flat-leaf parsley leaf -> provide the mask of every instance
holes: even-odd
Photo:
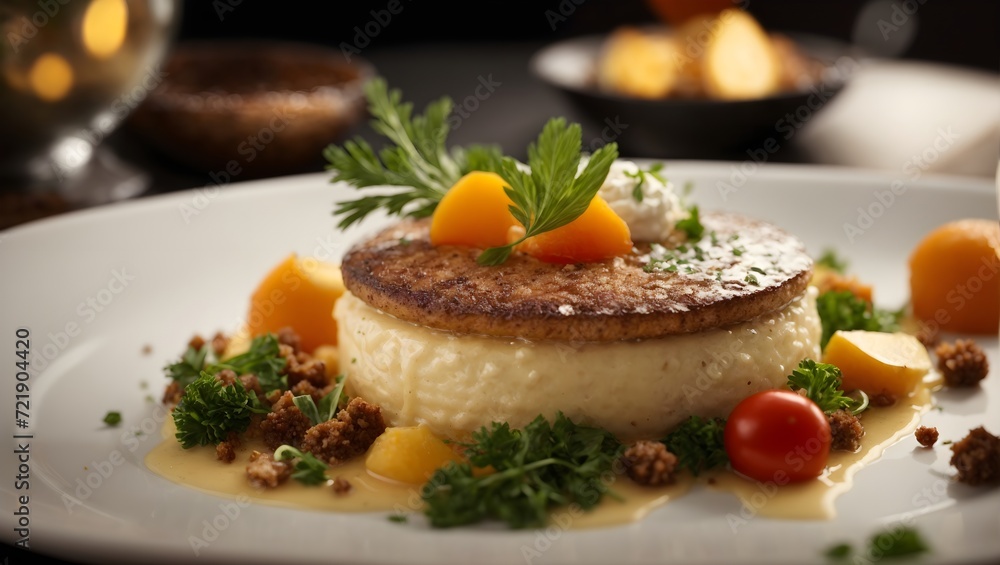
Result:
[[[618,157],[617,144],[607,143],[592,154],[582,172],[577,173],[581,157],[581,125],[569,124],[562,118],[553,118],[546,123],[536,142],[529,145],[527,158],[531,173],[523,171],[517,161],[509,157],[503,159],[500,175],[510,185],[504,189],[514,204],[509,207],[512,216],[524,227],[525,232],[521,238],[507,245],[488,249],[479,255],[477,262],[484,265],[499,265],[506,261],[515,246],[530,237],[559,228],[575,220],[586,211],[608,174],[611,164]]]

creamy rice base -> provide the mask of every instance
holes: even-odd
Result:
[[[691,415],[726,417],[739,401],[755,392],[783,386],[792,369],[804,358],[819,359],[821,327],[815,303],[816,290],[812,288],[781,310],[732,327],[639,341],[574,343],[553,341],[531,341],[447,332],[405,322],[373,308],[348,292],[338,300],[333,313],[338,325],[341,370],[347,375],[347,391],[381,406],[389,424],[397,426],[426,425],[442,437],[462,437],[495,420],[521,428],[540,414],[552,418],[559,410],[576,422],[605,428],[624,440],[660,437]]]

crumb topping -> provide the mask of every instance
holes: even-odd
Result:
[[[664,444],[658,441],[647,441],[638,441],[629,447],[624,453],[622,457],[628,476],[638,484],[646,486],[658,486],[670,484],[674,481],[674,472],[678,461],[676,456],[668,450]]]
[[[827,416],[831,429],[831,449],[834,450],[853,452],[857,451],[861,445],[860,441],[864,434],[864,430],[859,418],[847,410],[840,409],[832,413]]]
[[[916,439],[920,445],[926,448],[932,447],[937,441],[939,437],[939,433],[936,427],[921,426],[916,429],[914,434]]]
[[[1000,438],[989,433],[983,426],[971,430],[966,437],[951,446],[952,454],[950,464],[958,470],[957,478],[958,481],[974,486],[996,482],[1000,481]]]
[[[960,339],[952,343],[942,343],[936,347],[935,352],[938,358],[937,366],[943,377],[946,385],[950,387],[970,387],[975,386],[988,375],[989,367],[987,357],[981,348],[972,340],[964,340]]]

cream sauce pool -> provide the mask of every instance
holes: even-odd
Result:
[[[929,410],[931,397],[929,389],[922,385],[914,395],[890,407],[876,407],[865,412],[861,418],[865,433],[857,453],[832,452],[825,473],[814,481],[784,485],[762,484],[728,471],[716,471],[693,478],[686,473],[674,484],[666,487],[643,487],[624,479],[615,481],[610,488],[618,496],[606,498],[597,508],[587,512],[572,512],[571,528],[582,528],[615,525],[638,521],[654,510],[700,486],[732,493],[757,515],[788,519],[829,519],[835,517],[835,499],[850,489],[856,473],[866,465],[878,459],[885,449],[915,430],[922,414]],[[252,501],[281,506],[335,512],[417,512],[421,510],[420,486],[387,481],[367,472],[363,456],[327,472],[330,478],[339,477],[349,481],[353,488],[345,494],[337,494],[329,487],[303,485],[291,479],[276,489],[256,489],[247,484],[245,465],[252,450],[269,451],[261,444],[247,443],[237,451],[237,459],[229,464],[217,461],[214,447],[207,446],[184,450],[174,438],[175,426],[169,418],[162,429],[163,441],[146,456],[146,464],[149,469],[171,481],[224,497],[248,496]]]

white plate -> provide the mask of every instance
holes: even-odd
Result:
[[[912,438],[893,445],[878,462],[858,473],[854,488],[837,501],[838,518],[832,521],[804,522],[755,518],[733,531],[725,517],[740,510],[734,497],[701,489],[665,507],[639,523],[600,530],[511,532],[488,527],[433,531],[414,520],[404,526],[388,522],[384,514],[342,515],[255,505],[243,506],[168,482],[144,468],[143,457],[156,442],[163,411],[143,398],[159,396],[165,383],[161,367],[178,354],[191,333],[234,329],[247,307],[248,296],[262,275],[291,251],[334,260],[361,234],[377,227],[377,220],[349,233],[338,233],[331,211],[348,189],[329,184],[326,173],[173,194],[77,213],[0,233],[0,262],[3,266],[1,354],[5,394],[0,414],[9,431],[2,467],[2,540],[16,542],[15,496],[29,494],[31,547],[40,552],[93,562],[173,562],[192,560],[191,536],[204,536],[205,524],[215,522],[218,532],[198,560],[240,563],[492,563],[525,561],[526,552],[541,551],[532,563],[737,563],[795,563],[822,561],[821,550],[844,540],[859,544],[876,529],[912,520],[935,548],[930,560],[948,563],[1000,559],[1000,489],[975,489],[951,483],[947,445],[918,451]],[[924,234],[947,220],[968,217],[998,218],[992,183],[958,178],[895,178],[885,174],[821,168],[720,163],[675,162],[665,170],[676,182],[694,181],[696,199],[704,209],[734,209],[773,222],[800,236],[814,254],[831,245],[852,260],[852,270],[876,284],[876,302],[894,308],[907,300],[907,255]],[[1000,379],[996,368],[979,393],[936,395],[943,410],[928,413],[924,423],[940,427],[943,439],[959,439],[979,424],[1000,433]],[[30,429],[15,429],[15,331],[23,326],[31,331]],[[17,464],[13,434],[30,432],[30,491],[14,491]],[[101,420],[108,410],[122,410],[125,422],[120,429],[105,429]],[[859,207],[878,217],[863,221],[853,242],[845,234],[845,224],[858,224]],[[996,337],[982,339],[994,367],[1000,367]],[[145,433],[137,439],[128,439],[129,426],[141,426]],[[737,190],[723,198],[719,183],[724,181]]]

